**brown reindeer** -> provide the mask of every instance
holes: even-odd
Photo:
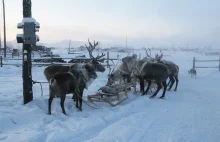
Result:
[[[162,87],[163,84],[164,88],[162,96],[159,98],[164,98],[165,96],[167,85],[166,86],[166,81],[170,73],[170,72],[167,66],[163,64],[159,63],[148,62],[141,60],[137,60],[137,57],[135,56],[127,56],[122,59],[123,62],[126,63],[129,71],[132,72],[132,77],[135,77],[139,79],[140,83],[143,93],[142,95],[145,95],[148,91],[153,80],[154,81],[155,81],[157,85],[158,86],[156,92],[149,98],[152,98],[156,96],[159,91]],[[148,86],[145,92],[144,90],[144,81],[145,79],[148,83]]]
[[[82,99],[84,87],[85,89],[87,85],[86,85],[91,79],[95,79],[97,76],[94,67],[87,64],[81,69],[71,69],[70,71],[61,73],[57,73],[55,76],[50,79],[50,85],[49,83],[50,90],[49,88],[50,96],[48,102],[48,113],[51,114],[51,107],[52,101],[54,97],[60,97],[61,101],[60,103],[62,110],[62,111],[66,116],[66,113],[64,107],[64,102],[67,94],[72,93],[76,94],[75,95],[76,103],[76,108],[79,108],[80,111],[82,111]],[[79,102],[79,107],[78,105]]]
[[[78,68],[78,69],[82,67],[82,63],[77,63],[75,64],[74,64],[70,66],[63,66],[55,65],[49,66],[44,70],[44,74],[48,82],[56,73],[67,72],[71,69],[74,68]],[[94,44],[93,46],[90,41],[89,42],[89,38],[88,41],[90,46],[89,47],[85,45],[86,46],[89,53],[91,60],[86,64],[92,65],[90,66],[94,66],[95,70],[98,72],[103,72],[105,71],[105,67],[99,63],[99,62],[103,60],[102,57],[106,55],[105,54],[99,55],[96,56],[98,57],[94,57],[92,54],[93,51],[98,44],[98,42],[96,42],[96,44],[94,40]]]
[[[49,66],[44,70],[44,74],[48,82],[49,82],[49,80],[57,74],[59,73],[66,72],[67,72],[72,69],[82,69],[85,64],[83,63],[76,63],[70,66],[65,66],[53,65]],[[96,44],[94,40],[94,44],[93,46],[90,41],[89,42],[89,38],[88,41],[90,46],[88,47],[86,46],[88,51],[90,55],[91,60],[87,63],[89,65],[94,67],[97,72],[103,72],[105,71],[105,67],[101,64],[99,62],[103,60],[102,57],[106,55],[105,54],[99,55],[96,57],[93,56],[92,53],[95,48],[98,44],[98,42],[96,42]],[[74,94],[72,98],[73,100],[74,98]]]
[[[108,75],[108,81],[106,85],[111,85],[117,82],[118,80],[119,82],[119,84],[124,83],[132,83],[134,86],[133,85],[134,89],[134,93],[137,93],[136,86],[136,80],[135,78],[131,78],[131,73],[133,72],[129,72],[128,68],[126,63],[122,62],[121,64],[116,67],[114,65],[114,68],[111,72],[111,67]],[[133,54],[133,56],[138,56],[135,54]]]
[[[130,74],[131,76],[131,72],[128,72],[128,69],[126,64],[122,62],[115,70],[115,66],[111,72],[111,68],[109,73],[108,76],[108,80],[107,85],[111,85],[117,81],[119,81],[119,83],[125,82],[129,82],[131,81]]]
[[[170,61],[162,60],[163,56],[163,54],[160,49],[160,55],[158,54],[155,55],[155,58],[152,58],[151,55],[151,51],[148,47],[148,49],[145,48],[146,54],[149,60],[150,59],[152,62],[161,63],[165,65],[169,68],[170,72],[169,79],[170,79],[167,85],[171,84],[170,85],[168,91],[170,91],[175,81],[176,81],[176,85],[174,91],[177,91],[178,83],[179,81],[178,76],[179,70],[179,66],[174,63]],[[148,52],[148,51],[150,51],[150,56]]]

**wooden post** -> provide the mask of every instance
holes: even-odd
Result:
[[[219,72],[220,70],[220,55],[219,57]]]
[[[107,68],[109,68],[109,52],[107,52]]]
[[[141,53],[139,53],[139,61],[141,58]]]
[[[6,51],[7,47],[6,42],[6,26],[5,13],[5,5],[4,0],[2,1],[3,5],[3,16],[4,30],[4,57],[6,57]]]
[[[22,71],[23,83],[23,90],[24,104],[26,104],[31,101],[33,100],[32,83],[32,70],[31,53],[31,44],[26,42],[24,42],[23,45],[23,50],[22,48],[23,54],[23,67]],[[23,18],[30,18],[32,17],[31,10],[31,0],[23,0]],[[23,30],[24,36],[28,34],[26,29],[30,28],[29,24],[30,25],[34,23],[25,22],[24,25]]]
[[[195,57],[193,57],[193,68],[195,71]]]
[[[2,68],[2,56],[0,56],[0,62]]]
[[[51,66],[53,63],[53,55],[52,57],[53,53],[51,51]]]

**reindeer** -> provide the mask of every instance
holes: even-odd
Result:
[[[44,74],[48,82],[56,73],[67,72],[71,69],[74,68],[80,68],[85,64],[79,63],[75,63],[77,64],[74,64],[70,66],[63,66],[55,65],[49,66],[44,70]],[[97,55],[97,57],[93,57],[92,52],[98,44],[98,42],[95,43],[95,41],[94,41],[94,45],[91,44],[88,38],[88,41],[90,45],[89,47],[86,46],[89,53],[91,60],[86,64],[88,64],[95,67],[96,71],[99,72],[103,72],[105,71],[105,67],[98,62],[103,61],[102,57],[106,55],[102,53],[102,55]]]
[[[87,85],[86,84],[92,79],[96,79],[97,77],[94,67],[87,64],[81,69],[71,69],[70,71],[61,73],[57,73],[54,77],[50,79],[50,87],[49,92],[50,90],[50,96],[48,102],[48,113],[51,114],[51,105],[54,97],[60,97],[61,101],[60,103],[62,110],[62,111],[66,116],[66,113],[64,107],[64,102],[67,94],[72,93],[76,94],[75,95],[76,101],[76,108],[79,108],[80,111],[82,111],[82,99],[84,87],[85,89]],[[79,107],[78,104],[78,100],[79,102]]]
[[[191,73],[191,77],[193,77],[194,76],[196,80],[196,76],[197,72],[195,69],[190,69],[188,72],[189,76]]]
[[[119,83],[122,83],[122,81],[127,82],[125,81],[129,82],[131,81],[130,74],[131,76],[131,72],[128,72],[128,69],[126,64],[122,62],[115,70],[115,66],[111,72],[111,68],[108,75],[108,80],[107,85],[111,85],[115,82],[119,80]]]
[[[106,85],[109,86],[107,85],[111,85],[117,81],[119,81],[120,85],[122,83],[132,83],[134,88],[134,92],[135,94],[137,93],[136,88],[136,81],[135,77],[133,80],[131,77],[131,71],[130,73],[127,66],[128,65],[122,62],[120,65],[119,64],[115,70],[115,65],[114,68],[111,72],[111,67],[108,75],[108,81]],[[135,53],[133,56],[137,56]]]
[[[148,62],[141,60],[137,60],[137,56],[126,56],[128,57],[124,57],[122,60],[123,63],[127,64],[127,65],[129,72],[132,72],[132,77],[135,77],[139,79],[140,83],[143,93],[142,95],[145,95],[148,91],[153,80],[154,81],[155,81],[157,85],[158,86],[156,92],[149,98],[154,98],[162,87],[163,84],[164,88],[162,96],[160,97],[161,99],[164,98],[166,91],[167,86],[166,81],[170,73],[170,72],[167,66],[163,64],[159,63]],[[145,79],[148,83],[148,86],[145,92],[144,90],[144,81]]]
[[[44,70],[44,74],[48,82],[49,82],[49,81],[53,76],[54,78],[54,75],[58,73],[67,72],[72,69],[82,69],[85,64],[83,63],[76,63],[70,66],[63,66],[55,65],[49,66]],[[106,55],[102,53],[102,55],[97,55],[97,57],[94,57],[92,54],[92,52],[98,44],[99,43],[94,41],[94,45],[92,45],[90,41],[89,42],[89,38],[88,41],[90,46],[88,47],[86,46],[89,53],[91,59],[87,64],[94,67],[97,72],[103,72],[105,71],[105,67],[99,63],[99,62],[103,60],[102,57]],[[73,100],[74,98],[74,94],[72,98]]]
[[[169,79],[170,79],[167,85],[169,85],[171,82],[171,86],[170,84],[168,91],[170,91],[175,81],[176,81],[176,85],[174,91],[177,91],[178,84],[179,80],[178,77],[179,69],[178,65],[177,65],[174,63],[170,61],[162,60],[161,60],[163,56],[163,54],[160,49],[160,53],[161,53],[160,55],[156,54],[154,59],[153,57],[152,59],[151,54],[151,50],[148,47],[148,50],[147,50],[145,47],[146,54],[149,59],[147,60],[150,60],[152,62],[161,63],[165,65],[169,68],[171,74],[169,75]],[[150,53],[150,56],[148,52],[148,51],[149,49]]]

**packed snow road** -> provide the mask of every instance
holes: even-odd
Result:
[[[189,62],[193,58],[187,59],[183,56],[176,58],[185,53],[179,53],[178,56],[169,57],[171,59],[175,58],[178,65],[180,66],[179,85],[177,92],[171,91],[167,92],[164,100],[158,99],[162,94],[161,90],[154,99],[149,99],[150,93],[146,96],[130,93],[129,98],[119,105],[113,108],[104,103],[97,103],[100,109],[94,109],[83,103],[83,112],[77,112],[75,105],[71,99],[72,95],[68,95],[65,101],[66,117],[61,111],[59,98],[55,98],[52,105],[52,115],[47,115],[48,91],[48,84],[43,84],[44,96],[41,98],[40,86],[35,84],[33,90],[34,94],[34,100],[27,105],[23,105],[22,88],[21,68],[11,66],[0,68],[0,81],[1,85],[0,96],[0,141],[9,142],[15,141],[48,142],[62,141],[63,142],[77,142],[81,141],[90,142],[142,142],[191,142],[204,141],[215,142],[219,141],[220,135],[220,109],[219,105],[220,97],[219,93],[220,91],[219,85],[220,75],[218,71],[214,70],[198,71],[197,79],[193,79],[188,75],[187,71],[191,65]],[[84,100],[89,94],[93,94],[102,86],[106,83],[108,70],[104,73],[98,73],[98,77],[84,94]],[[44,81],[43,71],[43,67],[37,68],[33,66],[33,80]]]

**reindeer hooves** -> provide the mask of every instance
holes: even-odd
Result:
[[[174,89],[174,91],[177,91],[177,89]]]
[[[167,89],[167,91],[170,91],[172,89]]]
[[[150,99],[152,99],[156,96],[151,96]]]
[[[82,111],[82,108],[78,108],[78,111]]]
[[[161,95],[160,99],[164,99],[163,95],[162,97]]]

